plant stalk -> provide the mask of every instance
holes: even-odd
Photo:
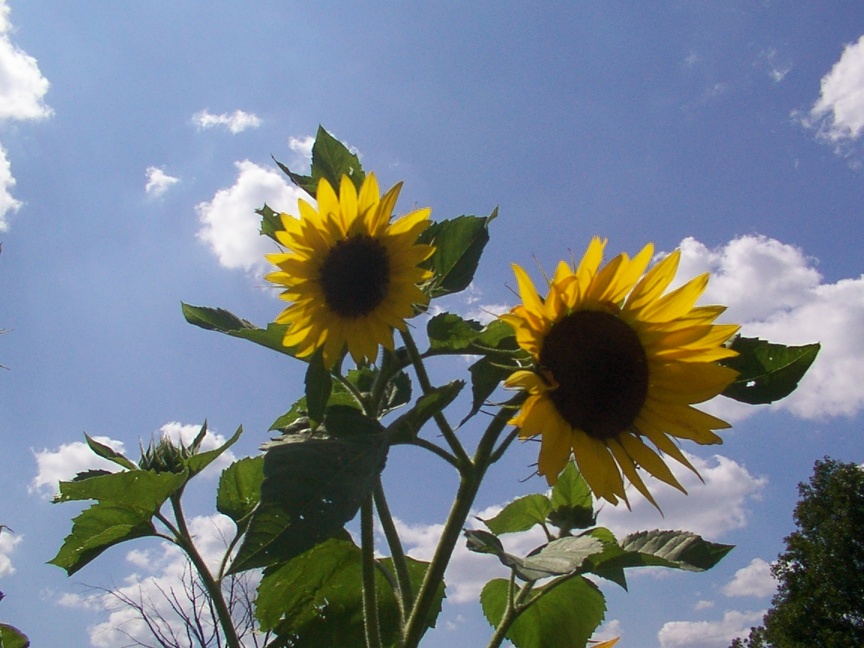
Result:
[[[367,648],[382,648],[375,581],[374,532],[374,522],[373,499],[370,493],[361,506],[361,546],[364,624],[366,643]]]

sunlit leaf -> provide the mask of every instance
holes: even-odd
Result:
[[[0,623],[0,648],[29,648],[30,642],[28,638],[16,628],[8,624]]]
[[[604,619],[606,607],[603,595],[595,585],[581,576],[557,580],[533,590],[534,602],[516,618],[506,635],[516,648],[546,648],[554,646],[583,648]],[[506,609],[509,583],[504,579],[496,579],[486,584],[481,594],[481,603],[484,614],[493,627],[497,627]]]
[[[120,453],[114,450],[108,446],[97,441],[85,433],[84,435],[88,446],[95,454],[116,464],[129,470],[137,470],[137,465]]]
[[[723,395],[748,404],[767,404],[783,398],[792,393],[815,359],[821,347],[819,343],[800,346],[788,346],[771,343],[761,339],[737,337],[731,347],[740,354],[736,357],[725,360],[721,363],[738,371],[740,375],[723,393]]]
[[[231,446],[235,444],[242,434],[243,430],[241,425],[230,438],[222,445],[214,449],[194,454],[184,461],[185,465],[189,471],[190,477],[199,473],[228,450]],[[205,426],[201,431],[207,431]]]
[[[296,184],[314,198],[317,193],[318,182],[322,178],[326,179],[337,192],[343,175],[348,175],[359,190],[365,177],[359,158],[353,153],[341,142],[328,133],[323,127],[319,126],[314,144],[312,148],[312,161],[311,176],[297,174],[281,163],[276,161],[281,170]]]
[[[260,230],[260,234],[265,235],[277,242],[276,232],[284,230],[281,219],[280,213],[274,210],[265,203],[262,208],[254,210],[262,217]]]
[[[619,541],[621,553],[607,547],[603,555],[608,557],[598,562],[598,567],[627,567],[656,566],[693,571],[703,571],[711,568],[733,549],[733,545],[729,545],[709,542],[694,533],[683,531],[643,531],[629,535]]]
[[[264,455],[253,457],[247,457],[234,462],[222,472],[218,485],[216,506],[218,511],[238,523],[249,515],[260,500],[260,491],[263,474]]]
[[[509,503],[495,516],[489,519],[483,519],[484,524],[495,534],[499,534],[526,531],[536,525],[545,523],[546,519],[552,508],[549,498],[541,494],[532,494],[517,499]]]
[[[497,207],[489,217],[463,216],[434,223],[419,236],[418,242],[436,246],[435,254],[424,264],[434,272],[431,287],[431,295],[435,297],[462,291],[471,283],[484,248],[489,239],[488,225],[497,215]]]
[[[285,347],[282,343],[288,325],[271,323],[264,329],[259,328],[224,309],[189,305],[182,302],[181,306],[184,317],[191,324],[207,330],[217,331],[232,336],[247,340],[295,358],[295,349],[291,347]]]

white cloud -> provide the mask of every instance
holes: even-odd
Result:
[[[15,534],[6,527],[0,527],[0,577],[9,575],[15,572],[10,556],[14,551],[17,545],[22,541],[23,537]]]
[[[706,460],[685,452],[688,459],[703,477],[704,483],[690,471],[672,460],[669,467],[690,495],[686,496],[648,475],[644,476],[646,484],[662,508],[663,516],[646,500],[633,489],[631,499],[632,511],[628,511],[626,506],[604,506],[598,516],[598,523],[610,528],[618,537],[641,530],[659,528],[672,530],[685,529],[713,540],[732,530],[746,527],[748,523],[748,501],[759,498],[767,483],[767,478],[754,476],[742,465],[720,454]]]
[[[48,499],[58,493],[58,481],[70,481],[78,473],[93,469],[100,469],[115,472],[121,469],[118,465],[94,454],[84,440],[60,445],[55,449],[33,450],[37,465],[37,474],[27,489],[32,493],[38,493]],[[181,441],[188,446],[200,431],[201,426],[196,424],[185,425],[178,422],[168,422],[154,436],[158,438],[165,434],[176,443]],[[213,475],[235,460],[230,450],[224,453],[205,470],[201,475]],[[202,451],[211,450],[224,444],[226,440],[224,436],[208,431],[200,446]],[[121,441],[102,436],[98,436],[93,439],[121,453],[125,453],[125,444]],[[148,440],[142,440],[143,445],[147,446]],[[134,462],[136,457],[130,457]]]
[[[45,449],[33,452],[37,463],[37,474],[31,483],[28,489],[31,493],[39,493],[45,498],[51,497],[58,493],[58,481],[70,481],[78,473],[93,469],[116,471],[120,469],[118,465],[95,455],[83,440],[64,444],[55,449]],[[99,436],[93,438],[100,443],[108,446],[120,453],[124,452],[124,443],[107,437]]]
[[[708,270],[713,274],[701,303],[724,303],[729,307],[723,321],[742,323],[742,335],[793,345],[821,342],[822,347],[817,359],[794,393],[771,407],[786,409],[803,418],[816,419],[832,416],[854,416],[864,407],[864,276],[824,284],[813,259],[806,257],[802,249],[762,236],[749,235],[737,238],[713,251],[691,237],[681,242],[682,258],[679,277],[685,279]],[[713,401],[708,409],[734,420],[753,413],[756,408],[741,406],[721,398]],[[725,409],[724,402],[733,406]]]
[[[266,203],[278,211],[282,210],[296,213],[297,198],[304,197],[307,201],[311,200],[304,192],[286,182],[281,174],[257,165],[248,160],[235,163],[239,173],[233,186],[217,191],[212,200],[195,206],[202,227],[197,236],[209,245],[218,258],[221,265],[227,268],[249,270],[268,266],[263,254],[276,251],[276,245],[268,238],[260,235],[260,216],[253,211]]]
[[[0,2],[0,121],[10,120],[23,121],[44,119],[52,115],[52,109],[43,102],[49,87],[49,81],[42,76],[37,60],[13,44],[8,36],[12,28],[9,18],[10,9],[6,2]],[[0,145],[0,232],[8,230],[7,216],[20,208],[21,202],[12,197],[10,192],[15,183],[5,149]]]
[[[658,638],[661,648],[727,648],[734,638],[748,635],[750,627],[760,624],[765,611],[752,612],[726,611],[721,621],[677,621],[665,623],[658,633]]]
[[[857,139],[864,130],[864,35],[858,41],[845,47],[839,59],[832,68],[821,80],[820,96],[810,111],[809,119],[805,119],[805,124],[818,127],[820,135],[834,142]]]
[[[709,600],[699,600],[694,606],[694,610],[698,611],[706,609],[710,609],[714,607],[715,603]]]
[[[749,565],[736,571],[733,579],[722,588],[722,593],[729,597],[740,597],[744,596],[763,597],[773,595],[776,591],[778,585],[771,572],[771,565],[762,559],[756,558],[751,561]]]
[[[180,181],[179,178],[168,175],[161,169],[155,166],[151,166],[146,169],[146,174],[147,182],[145,188],[145,192],[155,197],[163,195],[167,189]]]
[[[162,620],[154,623],[164,635],[185,636],[182,620],[172,606],[178,603],[185,614],[191,613],[192,605],[186,594],[190,585],[189,564],[184,554],[173,544],[165,542],[151,548],[131,550],[125,557],[133,571],[123,579],[123,585],[114,591],[127,600],[146,606],[151,615],[161,615]],[[90,645],[99,648],[120,648],[134,642],[153,641],[153,636],[138,612],[115,596],[101,590],[85,595],[66,593],[58,597],[58,604],[98,613],[107,616],[89,628]],[[189,522],[190,533],[195,537],[196,547],[212,571],[217,571],[228,541],[234,535],[234,526],[230,519],[219,514],[191,518]],[[207,632],[213,627],[214,619],[202,602],[201,593],[197,592],[202,626]],[[240,576],[243,587],[253,595],[258,575],[254,572],[247,572]],[[174,603],[166,597],[176,595],[177,599]]]
[[[314,136],[308,136],[301,138],[292,137],[289,138],[289,148],[299,154],[303,157],[311,160],[312,154],[312,150],[315,140]]]
[[[245,112],[241,110],[236,110],[232,113],[214,114],[205,109],[193,115],[193,121],[199,129],[208,129],[220,126],[226,127],[233,134],[237,134],[245,130],[257,128],[261,125],[262,121],[259,117],[254,114]]]

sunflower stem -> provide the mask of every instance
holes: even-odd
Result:
[[[433,388],[421,356],[415,342],[407,327],[401,334],[424,395],[431,393]],[[441,412],[437,412],[433,417],[456,458],[463,467],[470,465],[471,461],[466,452],[449,423]]]
[[[395,570],[400,614],[400,625],[404,627],[414,599],[407,560],[389,508],[381,481],[380,476],[375,485],[373,496],[378,517],[383,529],[391,554]]]
[[[361,506],[361,546],[364,624],[366,644],[367,648],[382,648],[375,581],[374,532],[374,522],[373,499],[371,495],[366,498]]]
[[[496,628],[495,632],[490,639],[487,648],[499,648],[506,637],[506,635],[512,625],[524,609],[523,604],[533,588],[534,582],[530,581],[525,584],[514,597],[513,593],[515,586],[515,574],[511,572],[507,603],[504,613]]]
[[[521,393],[504,404],[488,425],[477,447],[473,460],[469,460],[460,471],[460,481],[458,490],[434,554],[417,595],[404,634],[403,648],[417,648],[428,626],[429,612],[435,601],[436,594],[443,581],[444,575],[456,544],[461,536],[463,528],[472,507],[486,471],[491,464],[491,456],[496,443],[509,418],[509,408],[521,397]]]
[[[451,454],[444,449],[438,446],[432,442],[421,438],[416,438],[410,441],[410,444],[427,450],[440,457],[449,463],[459,471],[461,467],[457,459]]]

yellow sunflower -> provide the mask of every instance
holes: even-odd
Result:
[[[664,295],[677,270],[680,254],[677,250],[645,272],[654,251],[650,244],[632,259],[623,253],[600,269],[606,241],[594,237],[577,268],[561,261],[549,283],[548,295],[542,299],[523,267],[513,264],[522,303],[500,317],[514,328],[519,345],[533,357],[534,368],[515,371],[504,384],[528,392],[528,398],[510,423],[518,426],[521,439],[542,435],[537,471],[554,485],[572,453],[581,472],[594,493],[615,505],[619,498],[628,503],[621,473],[652,503],[657,506],[636,467],[685,492],[664,461],[665,454],[697,473],[670,436],[709,445],[723,443],[714,431],[730,427],[728,423],[691,406],[720,394],[738,374],[716,362],[737,354],[723,345],[740,327],[713,323],[725,307],[693,305],[707,287],[707,273]]]
[[[418,285],[431,278],[431,272],[418,266],[435,251],[432,246],[417,243],[417,238],[430,224],[430,208],[419,209],[391,222],[391,216],[401,189],[401,182],[381,197],[375,174],[369,173],[358,192],[350,178],[342,175],[338,197],[328,181],[321,178],[317,192],[317,210],[302,199],[298,201],[299,218],[281,213],[282,230],[275,235],[287,252],[267,255],[267,259],[281,269],[266,276],[267,280],[286,287],[279,297],[291,303],[274,321],[289,325],[282,343],[295,348],[297,357],[308,357],[321,347],[325,366],[330,369],[340,359],[345,346],[358,364],[365,358],[374,361],[380,345],[394,349],[393,328],[405,329],[405,319],[415,315],[415,304],[426,304],[429,298]]]

